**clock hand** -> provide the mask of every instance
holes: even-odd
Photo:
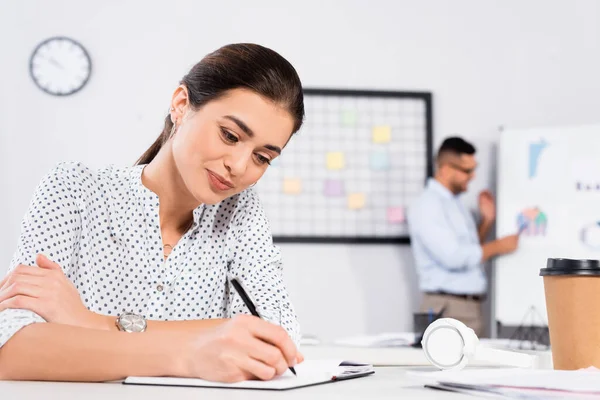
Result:
[[[51,63],[59,68],[64,70],[64,67],[60,64],[53,58],[51,58],[53,57],[49,58],[49,60]]]

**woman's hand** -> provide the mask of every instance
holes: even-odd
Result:
[[[291,366],[295,365],[303,360],[303,356],[298,352],[295,345],[285,330],[279,326],[253,316],[245,315],[239,315],[214,329],[197,334],[185,341],[184,345],[180,347],[181,353],[178,358],[181,362],[174,372],[179,376],[192,377],[215,381],[232,382],[254,379],[269,380],[284,373]]]
[[[99,317],[85,307],[77,290],[70,280],[65,276],[60,265],[51,261],[46,256],[39,254],[35,260],[38,267],[23,265],[19,265],[0,282],[0,312],[6,309],[26,309],[34,312],[49,322],[72,325],[83,327],[94,327]]]

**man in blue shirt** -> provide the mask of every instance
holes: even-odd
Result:
[[[443,316],[458,319],[474,330],[480,336],[484,331],[481,304],[486,298],[487,283],[483,264],[490,258],[516,250],[519,238],[517,234],[486,242],[485,239],[491,228],[496,216],[494,200],[490,192],[484,191],[479,196],[479,207],[481,219],[477,226],[474,218],[460,202],[459,195],[467,190],[468,184],[472,179],[477,165],[474,146],[459,137],[450,137],[443,142],[438,152],[436,161],[437,167],[435,177],[428,180],[425,190],[416,200],[408,211],[408,222],[412,248],[421,290],[424,294],[421,306],[421,312],[438,312],[444,308]]]

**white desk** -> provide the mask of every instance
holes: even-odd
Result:
[[[342,400],[363,399],[474,399],[471,395],[460,394],[424,388],[421,383],[406,376],[407,370],[434,370],[427,361],[421,349],[409,348],[365,348],[334,346],[302,346],[302,352],[308,359],[329,358],[372,363],[377,366],[373,375],[363,378],[283,391],[242,390],[124,385],[120,383],[99,383],[17,382],[0,382],[0,399],[18,400],[22,399],[65,400],[116,400],[121,399],[170,400],[254,399],[338,399]],[[473,366],[493,366],[493,364],[479,363]]]
[[[406,377],[406,368],[396,367],[377,367],[375,374],[363,378],[277,392],[271,391],[196,388],[147,386],[124,385],[120,383],[84,383],[0,381],[0,398],[10,400],[32,399],[55,400],[118,400],[122,399],[161,400],[186,400],[257,399],[338,399],[342,400],[361,399],[421,399],[426,400],[443,399],[454,400],[475,398],[470,395],[460,394],[424,388],[416,382]]]

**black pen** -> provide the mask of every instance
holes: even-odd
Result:
[[[236,278],[232,278],[231,282],[233,286],[238,293],[249,310],[250,310],[251,314],[262,319],[258,313],[253,303],[250,299],[246,292]],[[295,370],[293,367],[289,367],[290,371],[296,375],[297,375]]]

